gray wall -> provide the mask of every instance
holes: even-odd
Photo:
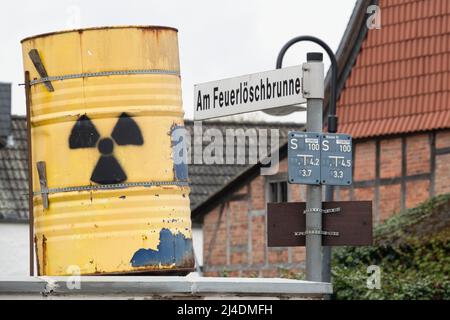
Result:
[[[29,274],[28,235],[28,224],[2,223],[0,221],[0,276],[26,276]]]

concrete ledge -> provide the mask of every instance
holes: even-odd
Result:
[[[204,299],[222,297],[241,297],[254,298],[258,297],[287,298],[309,298],[316,299],[332,293],[332,287],[330,283],[325,283],[274,278],[233,278],[188,276],[184,277],[152,276],[85,276],[83,277],[16,277],[0,278],[0,298],[58,298],[75,298],[79,297],[104,298],[159,298],[163,297],[170,298],[191,298]],[[74,289],[74,280],[81,280],[79,289]]]

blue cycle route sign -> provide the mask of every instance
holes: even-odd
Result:
[[[352,169],[353,165],[352,160],[352,139],[350,135],[344,134],[331,134],[323,133],[321,141],[321,183],[325,185],[348,186],[352,184]]]
[[[289,132],[288,137],[288,182],[295,184],[308,184],[317,185],[321,184],[320,153],[320,133],[302,132]]]
[[[352,139],[350,135],[344,134],[316,133],[312,132],[289,132],[288,137],[288,182],[294,184],[326,185],[347,186],[352,184],[352,172],[353,164],[352,153]]]

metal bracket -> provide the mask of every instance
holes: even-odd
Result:
[[[44,209],[48,209],[49,205],[49,201],[48,196],[49,191],[47,183],[46,170],[46,165],[44,161],[40,161],[36,163],[39,178],[40,188],[40,193],[42,197],[42,200]]]
[[[313,98],[314,99],[324,99],[324,83],[323,78],[324,70],[323,63],[313,62],[306,62],[308,63],[303,63],[302,67],[303,71],[302,87],[303,91],[303,97],[309,99]]]
[[[316,235],[335,236],[339,236],[339,232],[332,231],[314,230],[307,230],[303,232],[299,231],[294,233],[295,236],[300,236],[312,235]]]
[[[304,214],[309,213],[325,213],[323,214],[337,213],[341,212],[341,208],[339,207],[335,208],[325,209],[317,208],[313,208],[305,209],[303,212]]]
[[[341,212],[341,208],[339,207],[335,208],[326,209],[322,210],[322,213],[328,214],[331,213],[336,213]]]
[[[311,213],[322,213],[323,210],[320,208],[307,208],[309,209],[305,209],[303,212],[304,214]]]
[[[47,72],[42,61],[38,52],[36,49],[31,49],[28,54],[35,67],[41,78],[47,78],[48,76]],[[55,90],[54,89],[50,81],[45,81],[44,84],[49,92],[53,92]]]

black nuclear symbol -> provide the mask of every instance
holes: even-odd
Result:
[[[140,129],[135,121],[126,113],[122,113],[119,117],[110,137],[101,138],[95,126],[91,120],[87,115],[80,116],[72,129],[69,139],[69,145],[70,149],[88,148],[93,148],[97,147],[101,155],[91,175],[90,181],[100,184],[112,184],[121,183],[127,180],[127,176],[119,162],[114,155],[114,144],[121,146],[130,145],[143,145],[143,138]]]

